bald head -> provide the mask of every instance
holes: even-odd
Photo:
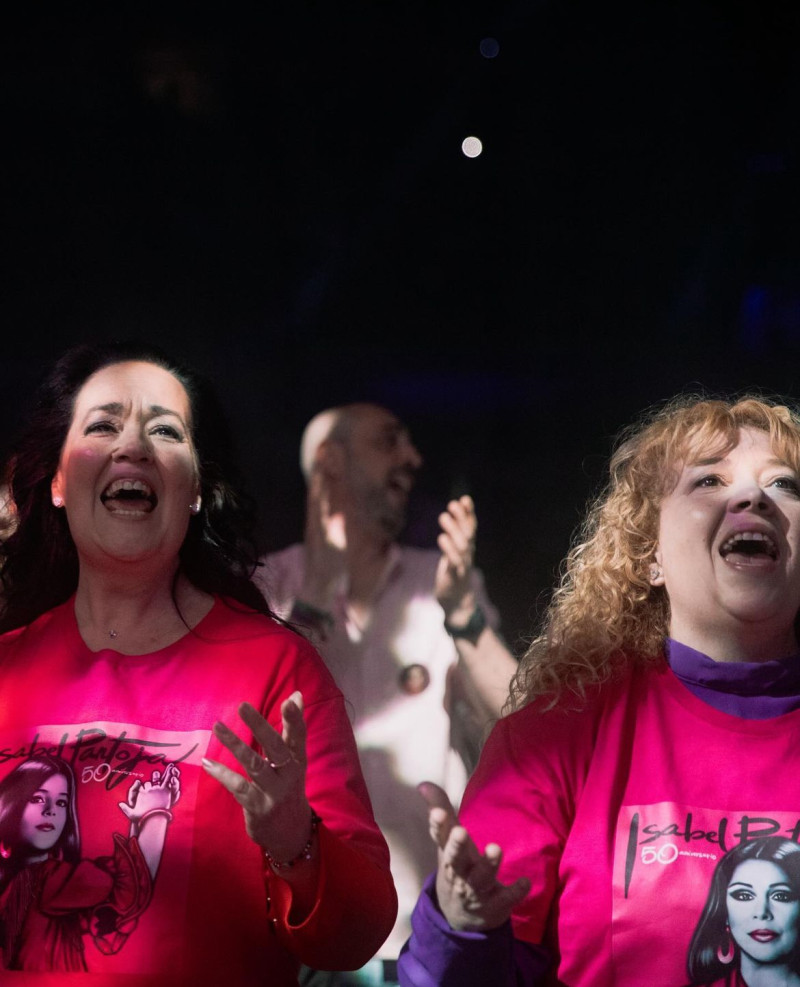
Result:
[[[386,408],[369,402],[354,402],[321,411],[312,418],[305,427],[301,440],[300,453],[300,467],[307,483],[309,481],[318,457],[320,446],[330,438],[347,446],[355,428],[359,425],[368,425],[373,422],[401,431],[407,435],[407,431],[398,418]]]
[[[320,445],[331,436],[342,417],[346,415],[346,405],[342,407],[327,409],[314,416],[309,422],[303,432],[300,449],[300,464],[302,472],[307,483],[309,482],[316,460]]]
[[[329,492],[337,503],[347,504],[349,516],[375,522],[388,534],[395,538],[404,524],[406,503],[422,459],[412,442],[406,426],[390,411],[376,404],[362,402],[331,408],[319,413],[308,423],[302,437],[300,454],[301,468],[307,483],[318,470],[324,476]]]

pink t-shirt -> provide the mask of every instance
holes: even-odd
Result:
[[[292,985],[300,961],[330,969],[363,963],[390,932],[396,906],[385,843],[374,822],[341,694],[316,652],[305,640],[262,615],[239,612],[219,600],[196,629],[160,652],[127,657],[111,649],[89,652],[79,634],[71,600],[25,628],[0,637],[0,874],[7,874],[21,848],[19,813],[29,811],[12,792],[17,779],[38,765],[56,763],[63,790],[50,815],[39,813],[35,839],[49,840],[50,825],[61,834],[47,855],[60,866],[28,865],[0,890],[4,937],[0,942],[0,983],[35,987],[78,984],[94,987],[174,987],[181,984]],[[242,771],[210,729],[220,719],[250,742],[254,740],[236,713],[241,700],[249,700],[280,730],[280,703],[297,688],[303,693],[308,737],[307,797],[323,821],[319,830],[321,871],[318,905],[300,926],[289,923],[290,886],[267,868],[260,848],[247,837],[240,805],[200,767],[204,755]],[[170,770],[168,812],[156,811],[131,828],[143,790]],[[137,854],[147,859],[154,825],[166,830],[158,868],[152,883]],[[88,892],[82,874],[97,874]],[[33,808],[42,809],[47,793],[42,792]]]
[[[487,842],[498,842],[505,851],[499,877],[506,882],[523,875],[533,881],[530,893],[511,919],[516,938],[545,944],[557,958],[557,971],[548,982],[580,987],[675,987],[688,983],[687,956],[719,861],[737,845],[768,836],[800,841],[800,710],[767,720],[746,720],[715,710],[690,693],[664,664],[604,688],[581,713],[528,707],[496,724],[462,802],[461,820],[482,850]]]

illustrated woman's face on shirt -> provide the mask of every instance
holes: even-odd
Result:
[[[22,815],[20,833],[22,840],[35,850],[48,851],[57,843],[63,832],[66,823],[69,800],[68,781],[64,775],[56,774],[46,780],[29,798]]]
[[[739,865],[733,873],[727,889],[728,922],[732,936],[741,950],[757,963],[775,963],[785,959],[794,949],[798,940],[798,923],[800,919],[800,904],[797,893],[790,883],[784,870],[773,862],[764,860],[748,860]]]

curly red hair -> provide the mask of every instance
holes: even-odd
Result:
[[[631,665],[661,660],[663,641],[668,631],[670,615],[669,600],[664,590],[650,585],[649,570],[656,551],[661,500],[673,489],[683,462],[702,449],[713,455],[723,454],[738,444],[739,430],[748,427],[768,432],[775,454],[800,472],[800,414],[784,404],[753,395],[730,399],[681,395],[651,411],[641,421],[621,432],[610,462],[610,477],[604,489],[591,505],[562,566],[562,576],[545,613],[540,630],[522,658],[511,688],[508,709],[516,709],[538,698],[545,698],[550,707],[572,698],[584,699],[588,688],[600,684]]]

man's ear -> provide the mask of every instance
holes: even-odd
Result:
[[[319,445],[315,457],[314,468],[322,472],[323,476],[328,479],[339,479],[344,475],[346,464],[345,450],[343,444],[335,439],[328,438]]]

